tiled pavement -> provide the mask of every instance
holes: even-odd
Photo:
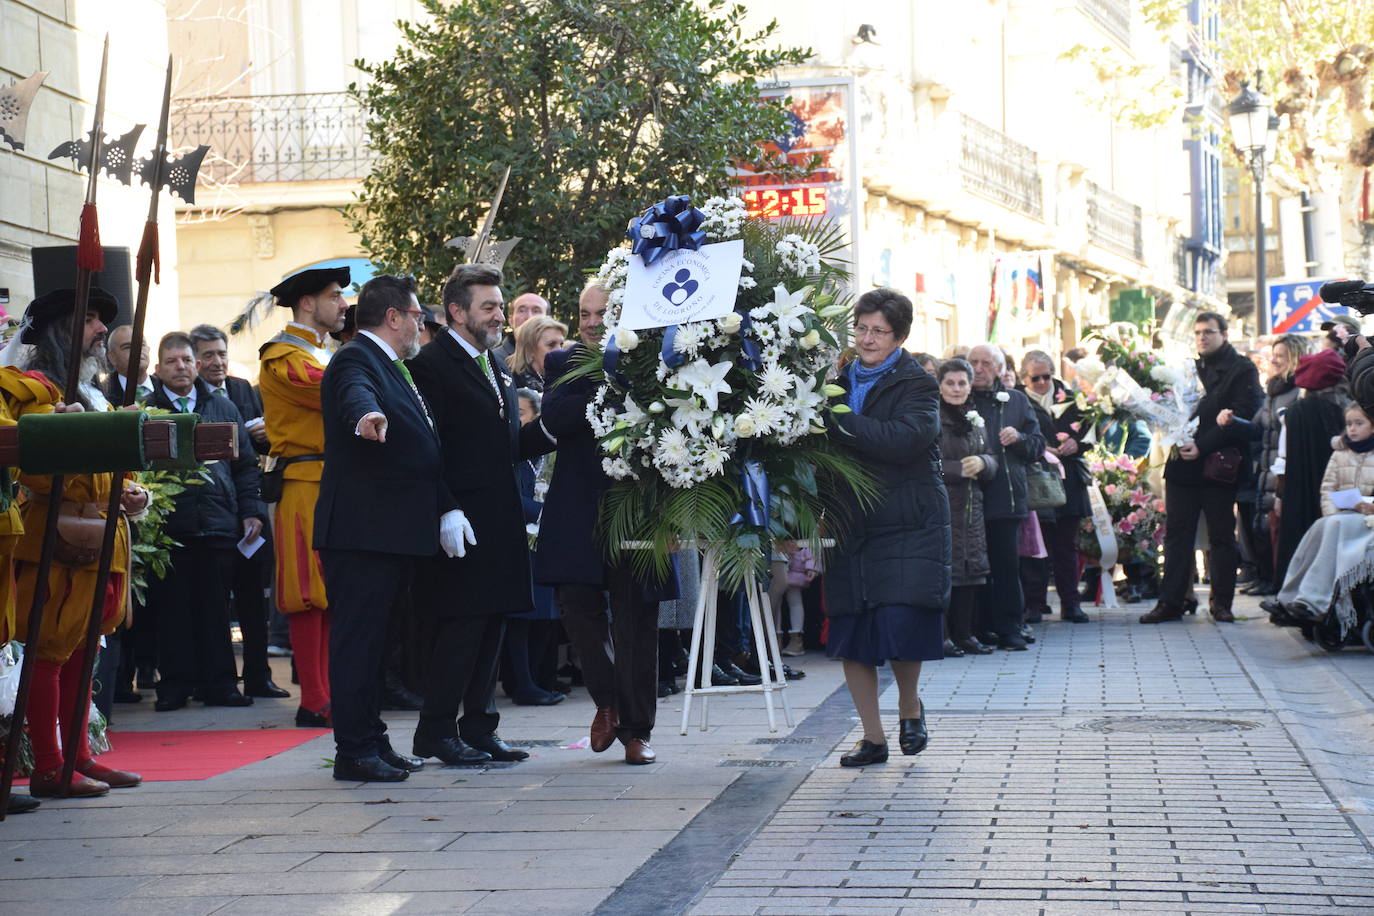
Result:
[[[837,756],[856,739],[844,697],[837,665],[812,656],[790,696],[804,720],[788,744],[754,744],[768,734],[757,698],[714,699],[712,732],[677,736],[680,697],[663,700],[655,740],[661,763],[630,769],[608,755],[561,749],[583,735],[592,710],[583,693],[553,709],[503,708],[505,736],[540,742],[531,761],[499,770],[426,769],[398,787],[334,783],[321,762],[333,754],[327,737],[211,780],[153,784],[87,802],[46,802],[42,811],[0,823],[0,912],[186,914],[471,912],[744,914],[990,912],[1000,913],[1163,912],[1374,913],[1374,661],[1361,649],[1332,656],[1256,618],[1222,629],[1203,619],[1158,627],[1135,625],[1136,609],[1103,613],[1090,625],[1046,623],[1032,651],[930,664],[925,684],[933,742],[924,754],[861,770],[838,769]],[[119,707],[122,728],[285,728],[292,701],[260,702],[249,710],[190,710],[158,715],[145,708]],[[392,713],[398,747],[406,745],[415,714]]]

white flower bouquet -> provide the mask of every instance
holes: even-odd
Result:
[[[836,399],[844,390],[827,382],[833,371],[850,309],[842,294],[849,275],[833,257],[844,241],[834,224],[748,218],[741,199],[712,197],[697,212],[706,242],[743,239],[744,261],[734,311],[720,318],[632,332],[619,326],[633,251],[626,246],[612,249],[595,277],[608,291],[606,351],[594,352],[578,372],[597,372],[602,380],[587,408],[588,421],[600,441],[605,472],[616,481],[603,502],[603,533],[609,544],[652,542],[652,551],[637,551],[636,562],[655,562],[661,571],[674,544],[689,539],[718,550],[724,580],[736,583],[766,562],[774,540],[815,541],[822,516],[873,497],[871,478],[827,437],[826,414],[849,410]]]

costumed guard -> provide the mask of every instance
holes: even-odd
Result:
[[[329,605],[320,558],[311,547],[324,458],[324,435],[320,389],[329,353],[324,348],[327,335],[342,329],[347,304],[341,292],[351,280],[348,268],[307,269],[286,279],[270,291],[278,305],[291,308],[294,317],[284,330],[261,348],[259,383],[270,450],[269,468],[264,477],[264,501],[272,502],[272,476],[281,483],[274,515],[276,554],[276,596],[278,609],[288,617],[301,698],[295,724],[304,728],[329,726]]]

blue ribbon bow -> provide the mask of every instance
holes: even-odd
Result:
[[[622,352],[619,348],[614,334],[608,334],[604,347],[603,358],[603,371],[615,383],[621,388],[626,390],[630,389],[630,382],[618,369],[618,365]]]
[[[645,210],[641,216],[632,221],[626,237],[632,242],[632,253],[642,257],[646,266],[651,266],[667,252],[683,249],[698,250],[706,241],[706,234],[698,229],[706,217],[701,211],[691,206],[690,199],[686,194],[669,197]]]
[[[744,462],[741,472],[741,482],[744,490],[745,498],[741,513],[736,515],[732,523],[737,524],[743,521],[753,527],[767,529],[769,525],[770,509],[770,493],[768,477],[762,465],[757,461],[749,460]]]

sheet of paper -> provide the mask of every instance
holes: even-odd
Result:
[[[246,558],[251,558],[266,542],[265,538],[259,533],[250,540],[247,536],[237,543],[237,550]]]
[[[1331,495],[1333,505],[1339,510],[1349,510],[1353,509],[1361,502],[1366,501],[1358,489],[1353,489],[1334,491]]]

